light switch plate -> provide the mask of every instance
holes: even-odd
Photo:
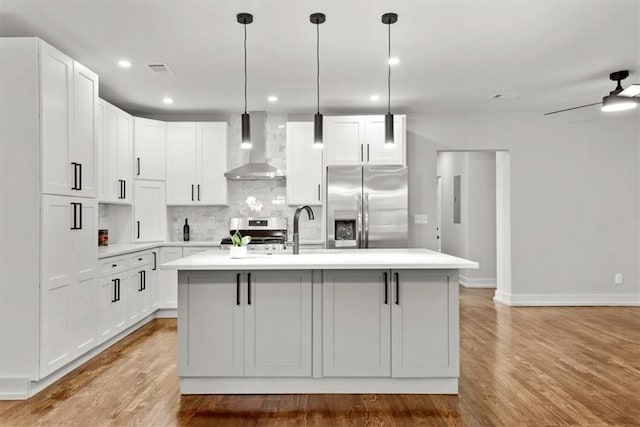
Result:
[[[414,223],[417,224],[428,224],[428,215],[426,214],[415,214],[414,217]]]
[[[623,274],[621,273],[616,273],[614,278],[615,282],[616,285],[620,285],[623,284]]]

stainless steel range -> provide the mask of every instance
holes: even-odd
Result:
[[[232,236],[238,229],[243,236],[251,236],[251,240],[248,246],[249,253],[283,253],[287,251],[287,218],[283,217],[272,217],[268,218],[230,218],[229,234]],[[221,244],[222,249],[229,249],[232,245],[231,237],[227,237],[222,239]]]

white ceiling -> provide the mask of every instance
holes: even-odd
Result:
[[[379,21],[382,13],[392,11],[399,14],[399,22],[392,27],[392,51],[402,62],[392,70],[392,109],[397,112],[420,111],[546,111],[599,101],[613,86],[607,76],[612,70],[631,69],[631,77],[625,83],[640,82],[640,1],[220,1],[58,1],[0,0],[0,36],[39,36],[99,74],[101,96],[132,113],[143,114],[240,112],[243,107],[242,28],[236,21],[236,12],[253,12],[256,21],[248,26],[249,110],[285,111],[292,113],[312,113],[315,105],[315,28],[309,21],[309,13],[324,12],[328,21],[321,26],[321,108],[325,113],[384,112],[386,85],[386,27]],[[169,77],[151,74],[145,63],[167,63],[175,73]],[[505,92],[521,94],[514,100],[490,100],[492,94]],[[130,70],[120,69],[116,63],[123,57],[134,63]],[[163,105],[161,99],[168,95],[176,100],[172,106]],[[271,105],[266,99],[269,94],[277,94],[279,102]],[[375,92],[382,99],[374,104],[368,97]]]

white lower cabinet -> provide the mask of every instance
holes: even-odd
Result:
[[[127,255],[100,259],[100,274],[98,298],[98,337],[99,343],[106,341],[154,312],[157,308],[157,291],[158,283],[153,273],[157,271],[157,254],[154,258],[153,252],[157,253],[157,248],[152,251],[143,251]],[[152,270],[155,266],[156,270]]]
[[[328,270],[323,272],[323,375],[339,377],[387,377],[391,375],[390,325],[391,311],[388,289],[389,283],[385,286],[384,274],[389,274],[388,270]]]
[[[413,270],[341,270],[323,272],[323,375],[331,377],[389,377],[399,378],[438,377],[458,376],[457,336],[458,324],[457,304],[451,304],[458,299],[458,286],[450,284],[448,274],[437,271]]]
[[[177,271],[172,269],[161,269],[159,273],[160,278],[158,283],[159,287],[158,291],[159,297],[159,309],[176,309],[178,297],[177,292]],[[160,250],[160,264],[162,264],[177,260],[183,257],[183,247],[162,247]]]
[[[150,251],[151,260],[150,261],[148,284],[149,289],[150,307],[151,312],[155,312],[159,307],[159,298],[160,294],[159,290],[160,286],[160,272],[159,267],[160,257],[159,259],[160,251],[158,247]]]
[[[98,214],[97,201],[64,196],[42,195],[42,241],[43,253],[48,255],[42,259],[41,315],[42,330],[40,336],[40,377],[44,377],[95,346],[96,334],[94,315],[96,306],[97,284],[97,247],[96,243]]]
[[[458,282],[452,283],[448,275],[437,271],[428,271],[407,270],[403,271],[392,271],[393,279],[392,332],[392,377],[417,377],[458,376],[458,314],[457,305],[450,302],[458,300]]]
[[[311,346],[312,338],[311,315],[311,271],[267,271],[239,272],[227,271],[222,272],[185,272],[180,275],[178,328],[185,332],[179,335],[179,364],[181,375],[187,376],[230,377],[311,377]]]

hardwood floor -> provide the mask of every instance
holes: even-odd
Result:
[[[124,425],[155,426],[191,425],[325,425],[329,426],[390,425],[548,426],[557,425],[640,425],[640,307],[558,308],[512,308],[494,304],[491,300],[493,291],[461,288],[461,371],[459,396],[429,395],[390,395],[180,396],[176,371],[176,320],[160,319],[154,321],[28,401],[0,402],[0,426],[64,425],[79,426]]]

